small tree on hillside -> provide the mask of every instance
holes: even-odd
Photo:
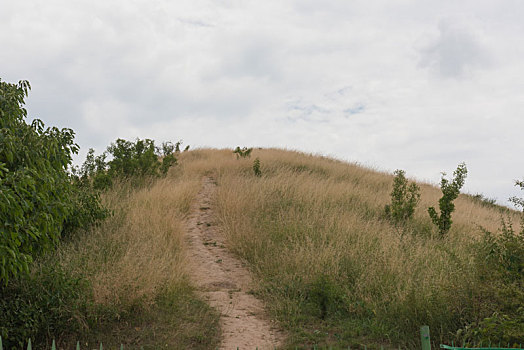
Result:
[[[419,187],[415,182],[409,183],[405,176],[405,171],[398,169],[394,172],[395,176],[391,195],[391,204],[385,206],[385,214],[396,223],[407,221],[409,219],[413,216],[416,207],[420,199]]]
[[[467,174],[466,163],[461,163],[453,173],[454,177],[451,182],[445,178],[446,174],[442,172],[442,176],[440,185],[443,195],[439,201],[440,214],[437,213],[434,207],[428,208],[428,213],[433,222],[438,228],[441,235],[443,236],[449,232],[452,222],[451,215],[455,208],[453,201],[457,198],[460,193],[460,190],[464,185]]]
[[[260,167],[261,166],[259,158],[258,157],[254,160],[253,165],[253,169],[255,176],[259,177],[263,175],[262,174]]]

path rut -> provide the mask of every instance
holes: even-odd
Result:
[[[282,343],[283,335],[270,320],[265,313],[262,302],[249,293],[251,282],[251,277],[249,272],[238,259],[229,252],[225,239],[215,225],[212,197],[216,187],[216,183],[212,177],[204,177],[202,187],[195,200],[186,223],[187,229],[189,272],[193,283],[197,286],[199,293],[209,304],[220,312],[220,322],[222,337],[220,349],[266,349],[273,349]]]

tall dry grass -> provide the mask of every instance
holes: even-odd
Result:
[[[80,259],[80,261],[70,261],[71,265],[87,273],[94,290],[95,303],[111,305],[111,304],[143,302],[147,304],[152,303],[160,290],[177,285],[185,278],[184,261],[184,232],[183,221],[191,203],[201,184],[198,179],[183,179],[165,178],[139,189],[130,188],[126,183],[120,183],[103,196],[103,200],[114,212],[114,216],[105,221],[101,226],[87,233],[68,250],[64,250],[63,254],[70,260]]]
[[[115,213],[99,226],[81,234],[61,246],[57,253],[60,264],[74,275],[82,276],[92,288],[92,306],[90,318],[98,319],[86,335],[87,339],[104,339],[104,345],[118,344],[128,342],[153,348],[177,349],[181,347],[202,348],[214,347],[218,342],[218,315],[195,295],[189,281],[185,261],[186,257],[184,220],[190,210],[190,206],[201,186],[201,175],[185,171],[181,167],[172,169],[166,178],[146,180],[140,187],[125,181],[118,183],[102,196],[103,203]]]
[[[108,324],[109,333],[132,338],[136,336],[136,328],[153,330],[140,335],[142,339],[154,338],[163,333],[162,341],[171,344],[171,348],[212,348],[217,342],[217,316],[193,295],[187,278],[183,221],[198,190],[203,176],[215,176],[219,185],[214,199],[220,226],[228,239],[229,247],[245,261],[256,276],[257,286],[254,292],[265,299],[272,315],[290,332],[289,346],[320,342],[336,345],[357,345],[362,344],[417,346],[418,329],[421,324],[429,324],[434,339],[441,341],[455,339],[456,331],[498,309],[490,303],[489,281],[483,281],[475,256],[476,242],[483,237],[479,225],[491,231],[498,230],[500,215],[497,209],[463,195],[458,198],[452,229],[446,239],[441,239],[426,213],[427,206],[436,206],[441,195],[440,189],[421,183],[422,198],[412,222],[401,228],[392,225],[383,215],[392,188],[393,176],[359,166],[321,157],[285,150],[254,150],[251,159],[237,159],[230,150],[200,149],[180,154],[178,165],[171,170],[167,178],[136,188],[122,182],[104,196],[104,200],[116,213],[99,227],[62,246],[59,252],[60,263],[66,268],[87,278],[93,290],[93,300],[99,309],[100,320]],[[262,177],[254,176],[252,166],[255,156],[261,160]],[[128,325],[129,335],[115,323]],[[133,324],[131,319],[141,317],[141,323]]]
[[[393,179],[391,175],[330,159],[289,151],[271,149],[253,151],[253,158],[260,158],[263,176],[259,178],[252,174],[252,159],[236,159],[225,152],[200,151],[198,157],[213,159],[219,185],[216,200],[220,222],[231,248],[246,261],[259,279],[258,293],[265,299],[272,312],[291,332],[290,344],[319,340],[340,345],[348,341],[370,337],[376,341],[417,347],[418,328],[425,323],[430,326],[435,340],[446,341],[454,339],[456,331],[493,311],[485,292],[489,287],[480,277],[475,256],[475,243],[483,236],[479,226],[495,232],[499,226],[500,212],[464,195],[457,199],[452,228],[447,237],[442,239],[428,217],[427,206],[437,206],[441,194],[440,189],[421,183],[421,200],[412,222],[401,229],[390,223],[383,215],[385,205],[389,203]]]

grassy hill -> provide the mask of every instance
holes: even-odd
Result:
[[[213,202],[218,227],[227,238],[228,246],[252,271],[256,284],[251,292],[266,302],[269,313],[288,333],[286,347],[321,345],[419,348],[419,326],[429,324],[434,342],[466,341],[473,345],[486,340],[514,343],[524,342],[524,312],[523,269],[517,269],[524,253],[524,242],[499,230],[502,215],[517,228],[519,224],[519,214],[467,195],[458,196],[451,231],[442,238],[427,214],[427,207],[436,206],[441,195],[440,189],[420,182],[421,199],[412,221],[394,225],[384,214],[384,208],[389,202],[394,176],[352,164],[297,152],[275,149],[254,149],[250,158],[237,159],[231,150],[201,149],[179,153],[178,164],[170,169],[166,177],[138,186],[121,181],[103,195],[104,202],[115,214],[100,225],[62,242],[52,255],[42,258],[34,265],[29,283],[10,286],[24,299],[56,294],[57,284],[64,283],[74,292],[53,310],[56,321],[51,320],[42,341],[56,335],[64,345],[72,345],[77,338],[92,345],[101,340],[110,347],[123,342],[130,346],[143,345],[146,349],[215,348],[220,338],[217,313],[199,299],[189,281],[190,272],[185,264],[184,220],[205,176],[212,175],[218,184]],[[254,158],[259,158],[262,176],[255,176],[252,168]]]
[[[381,344],[417,347],[419,326],[426,324],[430,326],[435,341],[485,341],[489,338],[511,343],[524,341],[522,275],[512,279],[499,269],[500,256],[494,257],[488,253],[493,248],[484,231],[497,232],[500,226],[501,208],[463,194],[457,199],[452,228],[446,237],[442,238],[428,216],[427,207],[437,205],[441,190],[427,184],[421,184],[421,201],[411,222],[401,226],[392,224],[384,215],[384,207],[390,200],[393,176],[356,165],[291,151],[270,149],[254,150],[251,159],[235,159],[229,150],[198,150],[184,155],[180,162],[188,168],[208,169],[217,173],[218,191],[216,201],[221,229],[229,239],[230,247],[249,264],[258,281],[258,287],[253,292],[264,299],[273,316],[290,332],[289,345],[297,345],[319,343],[336,345]],[[262,177],[254,176],[252,166],[254,157],[260,158]],[[507,213],[514,225],[518,224],[517,212]]]

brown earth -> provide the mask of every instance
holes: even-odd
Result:
[[[220,321],[222,337],[220,349],[265,349],[277,347],[282,343],[283,335],[270,320],[266,314],[262,302],[250,294],[251,277],[249,272],[238,259],[229,252],[225,239],[214,223],[212,198],[216,185],[214,179],[206,176],[203,180],[203,185],[192,206],[191,213],[186,221],[188,246],[189,273],[200,294],[209,304],[220,312]]]

